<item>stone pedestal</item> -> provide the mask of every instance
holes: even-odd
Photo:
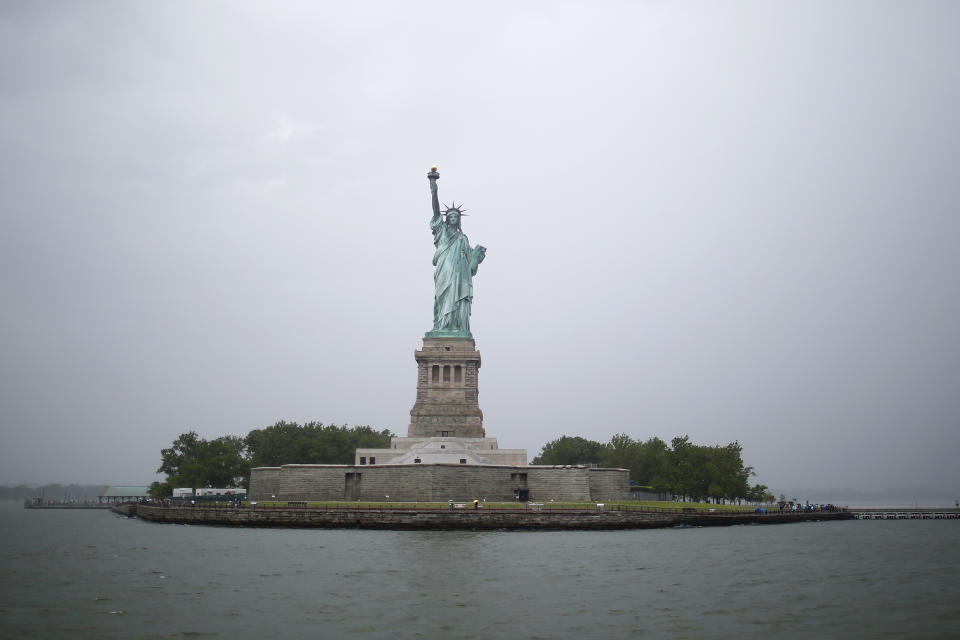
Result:
[[[407,437],[416,438],[449,437],[464,438],[484,438],[483,416],[478,404],[478,371],[481,365],[481,357],[472,338],[458,337],[423,337],[423,349],[414,352],[418,367],[417,399],[411,411],[411,419]]]

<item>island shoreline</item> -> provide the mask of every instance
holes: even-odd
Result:
[[[852,520],[855,515],[849,512],[733,513],[662,513],[639,511],[570,509],[537,511],[490,509],[445,510],[441,509],[390,508],[272,507],[222,507],[160,506],[141,504],[124,504],[112,509],[116,513],[157,523],[250,527],[320,528],[345,528],[403,530],[604,530],[720,526],[751,524],[780,524],[817,521]]]

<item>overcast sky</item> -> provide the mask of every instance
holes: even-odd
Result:
[[[489,252],[477,276],[471,326],[484,362],[478,379],[487,435],[534,456],[545,442],[566,434],[606,441],[615,433],[717,444],[739,441],[760,482],[777,492],[797,487],[960,487],[960,2],[259,3],[227,2],[3,2],[0,6],[0,482],[150,483],[162,448],[191,428],[206,438],[245,433],[281,419],[370,426],[406,435],[416,387],[415,351],[432,323],[432,243],[427,169],[438,162],[440,199],[466,203],[465,233]]]

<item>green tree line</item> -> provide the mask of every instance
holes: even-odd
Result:
[[[174,487],[247,487],[251,467],[291,464],[353,464],[356,448],[388,448],[393,434],[388,430],[377,431],[368,426],[343,426],[280,421],[270,426],[252,430],[245,437],[225,436],[206,441],[193,431],[182,434],[167,448],[161,450],[161,464],[157,472],[166,474],[166,480],[151,484],[151,494],[157,497],[170,496]],[[691,443],[687,436],[673,438],[669,445],[656,436],[642,442],[622,433],[614,435],[607,444],[579,437],[564,436],[546,444],[532,463],[539,465],[569,465],[586,464],[629,469],[631,482],[658,491],[668,491],[685,500],[741,501],[764,502],[774,500],[765,485],[748,485],[754,469],[743,464],[740,443],[708,446]]]
[[[315,421],[301,425],[295,422],[279,421],[271,426],[252,430],[244,437],[227,435],[210,440],[202,439],[194,430],[181,434],[169,448],[161,449],[161,465],[156,472],[166,474],[165,481],[151,484],[150,492],[153,497],[171,496],[173,487],[218,487],[225,488],[248,487],[250,468],[262,466],[278,466],[284,464],[352,464],[356,448],[387,448],[393,434],[388,430],[377,431],[368,426],[348,426],[326,425]]]
[[[608,444],[577,437],[564,436],[545,445],[532,464],[555,465],[593,464],[603,466],[629,469],[631,481],[638,485],[651,487],[655,491],[669,491],[684,500],[712,500],[716,502],[735,501],[768,502],[774,499],[765,485],[749,485],[749,478],[754,475],[752,467],[743,465],[741,445],[736,441],[726,445],[705,446],[691,443],[688,436],[675,437],[668,446],[661,438],[653,437],[645,441],[636,440],[623,433],[613,436]]]

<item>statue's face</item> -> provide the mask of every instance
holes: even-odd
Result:
[[[448,224],[455,225],[459,224],[460,220],[460,215],[458,211],[454,210],[452,211],[448,211],[446,215],[446,220]]]

